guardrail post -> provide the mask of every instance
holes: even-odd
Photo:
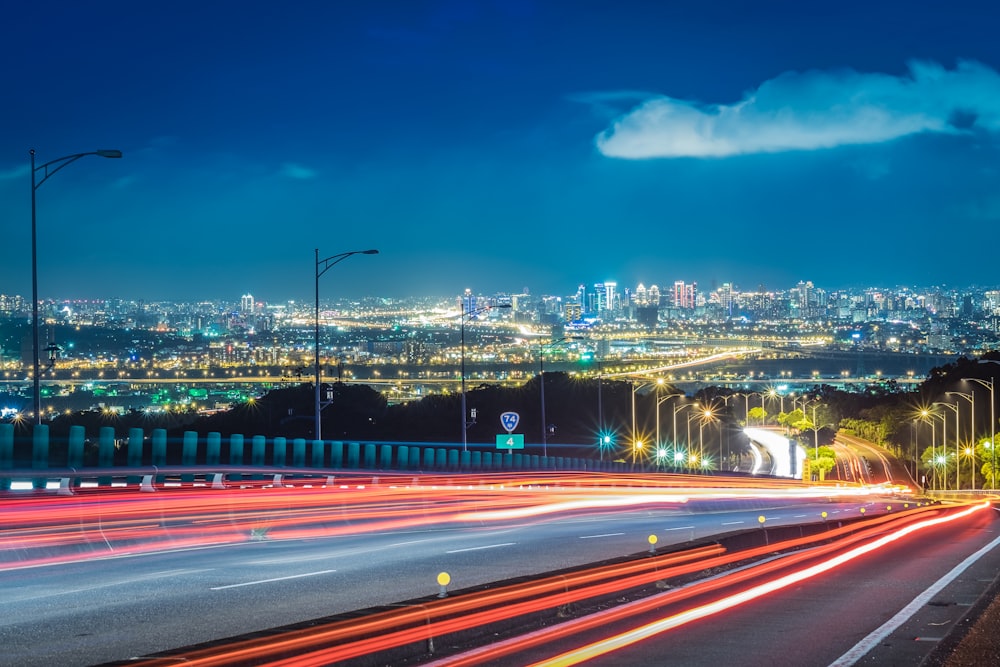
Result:
[[[98,467],[103,468],[112,468],[114,465],[115,431],[112,427],[102,427],[99,429],[98,442]],[[112,478],[108,476],[98,478],[98,486],[110,486],[112,482]]]
[[[481,468],[482,464],[482,452],[476,451],[472,451],[469,463],[469,468],[477,470]]]
[[[347,443],[347,458],[346,467],[349,469],[355,469],[359,468],[360,462],[360,444],[356,442]]]
[[[409,469],[419,470],[421,466],[420,462],[421,458],[421,448],[415,446],[410,448],[409,457]]]
[[[81,468],[84,464],[84,452],[85,428],[79,425],[75,425],[70,427],[67,452],[67,466],[73,468]],[[0,468],[2,468],[2,463],[0,463]]]
[[[435,459],[434,464],[437,469],[442,470],[446,469],[447,465],[447,450],[443,448],[437,448],[435,451]]]
[[[448,452],[447,468],[451,470],[456,470],[459,466],[459,451],[451,448]],[[468,454],[467,450],[465,453]]]
[[[317,468],[321,468],[325,467],[325,442],[322,440],[312,440],[312,467]]]
[[[273,465],[276,467],[284,467],[286,462],[287,450],[287,441],[285,437],[279,437],[281,436],[273,438]]]
[[[33,431],[32,462],[32,468],[37,470],[49,468],[49,429],[48,425],[36,424]],[[47,481],[45,478],[35,478],[33,481],[33,487],[37,489],[44,489]]]
[[[183,435],[182,454],[182,466],[195,466],[197,462],[198,433],[193,431],[185,431]],[[186,482],[190,483],[194,482],[194,474],[182,474],[181,479],[182,483]]]
[[[397,467],[401,470],[405,470],[409,468],[409,447],[406,445],[401,445],[397,447]]]
[[[487,469],[492,468],[493,464],[494,452],[483,452],[481,454],[482,468]]]
[[[392,468],[392,445],[381,445],[380,454],[379,468],[384,470]]]
[[[370,443],[364,443],[364,463],[363,467],[366,469],[371,469],[375,468],[375,445]]]
[[[165,467],[167,464],[167,433],[165,429],[154,429],[151,434],[152,450],[152,466]]]
[[[343,468],[343,442],[339,441],[332,441],[330,444],[330,467],[334,469],[339,469]]]
[[[256,435],[252,437],[251,444],[251,458],[250,465],[261,467],[265,465],[266,453],[266,438],[262,435]]]
[[[209,432],[206,436],[206,465],[216,466],[220,464],[221,458],[221,433],[217,432]]]
[[[429,470],[434,469],[434,449],[430,447],[425,447],[423,450],[423,465],[424,469]]]
[[[144,433],[142,428],[130,428],[129,432],[127,450],[127,465],[130,467],[139,467],[142,465],[143,453],[143,445]],[[138,484],[140,480],[138,476],[129,476],[127,480],[127,484]]]
[[[305,458],[306,440],[303,438],[294,438],[292,444],[292,466],[298,468],[305,467]]]
[[[13,442],[14,428],[13,424],[0,424],[0,471],[5,470],[9,470],[13,468]],[[0,490],[9,490],[10,486],[10,478],[4,477],[0,479]]]
[[[244,463],[244,436],[241,434],[231,434],[230,438],[229,451],[230,465],[237,466],[242,466]],[[242,475],[238,473],[234,473],[231,477],[233,481],[242,481]]]

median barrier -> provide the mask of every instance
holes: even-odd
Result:
[[[49,425],[18,427],[0,423],[0,489],[8,488],[10,480],[3,477],[4,470],[27,466],[42,472],[50,467],[89,468],[99,471],[99,486],[108,486],[121,483],[115,468],[184,466],[192,470],[213,469],[227,462],[231,466],[292,468],[364,469],[469,472],[579,470],[618,472],[649,470],[645,465],[597,461],[576,457],[548,456],[522,451],[495,451],[483,442],[464,449],[456,443],[384,443],[311,440],[296,438],[232,435],[225,436],[215,431],[202,435],[187,430],[175,438],[162,429],[152,429],[149,433],[140,428],[131,428],[120,440],[111,426],[100,427],[96,439],[88,438],[82,426],[73,426],[53,444]],[[160,485],[166,481],[163,473],[155,472],[151,484]],[[181,483],[192,484],[197,476],[187,470]],[[40,474],[38,486],[47,485],[53,476]],[[262,480],[260,473],[248,472],[249,479]],[[140,484],[141,478],[133,476],[129,483]]]

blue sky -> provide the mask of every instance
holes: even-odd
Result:
[[[913,3],[691,2],[268,1],[56,2],[7,7],[0,35],[2,90],[0,148],[0,293],[30,295],[30,186],[27,149],[36,148],[38,162],[98,148],[119,148],[125,159],[84,158],[38,187],[39,295],[60,298],[235,299],[247,290],[263,300],[312,299],[314,247],[324,255],[375,247],[381,255],[352,257],[322,277],[323,296],[408,296],[515,291],[569,295],[579,284],[613,280],[623,287],[684,281],[782,289],[806,279],[828,288],[875,284],[998,284],[993,251],[1000,214],[1000,7],[990,2]]]

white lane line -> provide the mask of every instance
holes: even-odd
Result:
[[[855,664],[889,635],[910,618],[921,608],[929,602],[931,598],[960,575],[968,568],[988,552],[1000,545],[1000,536],[968,557],[924,591],[895,615],[832,663],[829,667],[849,667]]]
[[[246,582],[235,584],[213,587],[209,590],[221,590],[240,587],[262,584],[301,578],[314,576],[336,572],[337,571],[333,569],[321,571],[268,579]]]
[[[510,542],[512,543],[503,543],[491,545],[467,548],[447,551],[445,553],[451,554],[472,551],[484,550],[489,549],[497,548],[507,546],[515,545],[517,543]]]
[[[142,583],[163,578],[170,578],[210,571],[215,568],[205,568],[201,569],[182,569],[162,571],[136,577],[89,585],[75,588],[43,593],[33,593],[31,597],[36,599],[46,597],[51,597],[71,594],[85,593],[105,588]]]
[[[590,539],[607,537],[624,535],[624,532],[619,532],[615,533],[609,533],[593,535],[582,536],[578,536],[578,539]]]
[[[692,526],[686,526],[671,528],[666,528],[665,531],[669,531],[684,530],[694,529],[694,528],[693,524]]]
[[[316,555],[293,557],[284,558],[266,559],[253,560],[243,561],[247,565],[270,565],[295,562],[306,562],[318,560],[329,560],[336,556],[331,554]]]
[[[732,521],[728,522],[723,522],[720,524],[724,526],[740,524],[746,523],[743,521]]]

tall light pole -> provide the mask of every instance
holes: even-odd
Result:
[[[975,417],[975,397],[974,393],[968,393],[954,391],[950,392],[946,392],[946,395],[954,395],[959,396],[970,402],[970,418],[969,422],[970,438],[971,445],[974,452],[976,438],[975,433],[976,426]],[[975,488],[975,478],[974,455],[972,461],[972,472],[970,481],[974,490]]]
[[[703,428],[706,422],[713,419],[713,412],[711,408],[704,408],[701,412],[699,422],[699,445],[701,461],[701,465],[704,466],[704,455],[703,432]],[[720,448],[720,459],[721,457],[721,446]],[[721,460],[720,462],[720,471],[721,469]]]
[[[932,431],[932,451],[930,459],[932,479],[932,490],[936,490],[937,484],[937,477],[935,469],[936,461],[936,431],[935,418],[942,418],[944,426],[943,441],[946,442],[946,418],[928,409],[923,409],[921,415],[925,421],[929,421]]]
[[[647,382],[637,385],[633,382],[631,392],[631,408],[632,428],[631,439],[632,437],[633,458],[637,443],[639,443],[637,436],[636,405],[636,393],[642,388],[652,384],[656,384],[662,386],[665,382],[663,378],[659,378],[654,382]]]
[[[814,403],[811,407],[812,407],[813,418],[812,422],[814,433],[814,456],[818,462],[818,429],[819,429],[817,421],[816,412],[818,406]]]
[[[673,408],[673,426],[672,433],[674,450],[676,451],[678,438],[677,431],[677,414],[682,410],[697,404],[691,403],[685,403]]]
[[[956,483],[955,490],[957,491],[960,487],[960,434],[959,409],[957,405],[943,402],[933,404],[947,407],[954,411],[955,415],[955,442],[956,464]],[[943,446],[946,452],[947,443],[943,441]],[[946,453],[945,460],[947,455]]]
[[[315,251],[315,300],[314,323],[315,383],[314,396],[315,422],[314,431],[316,440],[322,440],[321,425],[321,374],[319,320],[319,278],[335,265],[351,256],[359,254],[373,255],[380,252],[376,249],[357,251],[352,251],[336,254],[320,260],[318,247]]]
[[[660,435],[660,411],[659,406],[664,402],[672,398],[686,396],[682,393],[678,393],[674,394],[670,394],[666,396],[657,398],[656,405],[656,446],[658,450],[662,445],[662,441]]]
[[[990,439],[991,461],[991,476],[990,474],[991,489],[995,489],[995,480],[997,475],[996,464],[996,454],[995,431],[996,422],[995,413],[995,396],[994,392],[995,384],[995,378],[991,377],[989,381],[983,380],[976,378],[963,378],[966,380],[975,382],[987,388],[990,393]],[[980,363],[999,363],[989,360],[985,361],[981,360]]]
[[[465,349],[465,325],[467,320],[480,313],[496,308],[511,308],[511,304],[488,305],[465,311],[465,302],[463,299],[462,306],[460,332],[461,330],[460,339],[461,343],[460,352],[461,360],[460,364],[461,384],[461,432],[463,451],[467,451],[467,430],[470,424],[467,417],[466,394]]]
[[[64,167],[81,158],[92,155],[108,158],[122,158],[122,151],[115,149],[105,149],[69,155],[54,159],[36,167],[35,160],[35,150],[30,148],[31,196],[31,251],[32,273],[32,324],[33,346],[33,391],[35,424],[41,424],[40,367],[39,362],[40,350],[39,333],[37,259],[36,191],[46,180]],[[36,176],[41,172],[41,177]]]

